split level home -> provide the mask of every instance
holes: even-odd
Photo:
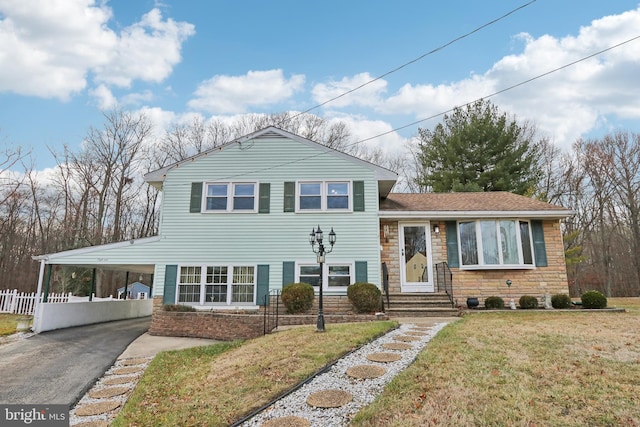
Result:
[[[272,126],[145,175],[144,180],[162,192],[159,229],[157,236],[36,256],[45,271],[47,266],[70,265],[126,271],[135,274],[153,274],[151,292],[156,310],[162,304],[186,304],[202,310],[256,310],[266,302],[266,295],[296,281],[323,287],[324,298],[344,297],[350,284],[370,281],[391,295],[446,294],[453,305],[461,305],[470,297],[500,296],[506,299],[526,294],[541,297],[546,294],[568,293],[560,222],[572,212],[565,208],[505,192],[481,193],[404,194],[391,192],[398,178],[396,173]],[[321,269],[308,239],[311,231],[324,230],[326,248],[331,229],[337,238]],[[41,274],[39,289],[48,289],[48,274]]]

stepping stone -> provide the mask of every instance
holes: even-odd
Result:
[[[141,358],[138,358],[134,359],[126,359],[121,361],[121,365],[124,366],[141,365],[145,364],[149,362],[149,360]]]
[[[353,397],[351,393],[341,390],[330,389],[314,393],[308,396],[306,403],[312,407],[323,408],[335,408],[343,406],[352,401]]]
[[[399,354],[395,353],[386,353],[380,352],[382,353],[375,353],[369,354],[365,357],[369,360],[376,362],[384,362],[384,363],[396,361],[401,359],[403,357]]]
[[[125,367],[117,369],[111,372],[111,375],[123,375],[136,373],[141,372],[145,369],[144,368],[136,366],[128,366],[130,367]]]
[[[412,336],[426,336],[427,334],[423,332],[415,331],[409,331],[404,333],[407,335]]]
[[[118,376],[120,377],[113,376],[115,377],[110,377],[103,380],[101,384],[108,385],[117,385],[130,383],[135,381],[137,377],[127,376]]]
[[[121,406],[120,402],[116,401],[105,401],[96,403],[83,405],[77,408],[76,407],[75,416],[90,416],[104,414],[112,411]]]
[[[382,344],[383,348],[391,350],[405,350],[413,348],[413,346],[409,344],[403,343],[386,343]]]
[[[109,423],[108,421],[100,420],[93,420],[95,421],[91,421],[83,422],[78,424],[74,424],[74,426],[72,427],[109,427]]]
[[[386,369],[375,365],[359,365],[348,368],[346,372],[347,376],[358,379],[367,379],[378,378],[386,373]]]
[[[392,338],[397,341],[407,342],[418,341],[421,339],[418,337],[406,335],[399,335]]]
[[[261,424],[261,427],[310,427],[310,422],[304,418],[293,416],[286,416],[272,419],[265,422]]]
[[[96,399],[100,399],[109,398],[117,396],[124,394],[130,390],[130,387],[109,387],[111,388],[106,388],[89,392],[89,397]]]

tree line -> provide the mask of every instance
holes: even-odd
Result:
[[[590,289],[597,289],[610,296],[638,296],[640,290],[640,135],[619,131],[598,139],[576,141],[570,152],[564,152],[544,138],[537,138],[534,126],[500,111],[488,101],[479,102],[456,109],[432,130],[422,128],[404,150],[391,155],[356,144],[348,125],[340,121],[330,121],[311,114],[282,113],[266,115],[247,115],[231,123],[197,118],[189,123],[175,124],[158,137],[149,119],[143,114],[120,110],[106,111],[101,127],[89,127],[80,149],[64,146],[61,151],[49,150],[56,163],[55,172],[48,175],[35,171],[31,154],[4,141],[0,153],[0,289],[35,290],[39,267],[31,256],[155,235],[158,228],[159,192],[141,180],[144,174],[272,125],[398,172],[401,176],[398,191],[426,192],[469,191],[511,191],[574,209],[575,215],[563,222],[565,251],[571,294],[576,295]],[[88,295],[91,271],[58,266],[54,272],[52,291]],[[114,295],[117,288],[124,285],[124,273],[100,272],[97,291],[98,296]]]

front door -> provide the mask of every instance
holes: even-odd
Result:
[[[434,284],[432,268],[431,240],[430,235],[430,227],[428,222],[420,223],[403,223],[399,224],[400,259],[401,263],[401,288],[402,292],[434,292]]]

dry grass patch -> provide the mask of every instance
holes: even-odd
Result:
[[[26,317],[28,316],[5,313],[0,313],[0,336],[10,335],[16,332],[17,324],[17,319],[20,318]]]
[[[486,313],[468,316],[447,326],[427,346],[415,363],[396,377],[374,403],[360,412],[353,421],[352,426],[591,426],[640,425],[640,341],[636,338],[640,327],[640,315],[632,313],[576,312],[526,312]]]
[[[348,352],[368,342],[395,327],[397,323],[388,321],[350,324],[330,324],[325,333],[318,333],[312,325],[291,329],[244,342],[224,343],[185,350],[160,353],[150,364],[121,413],[113,422],[112,426],[139,426],[158,425],[193,426],[197,425],[218,426],[227,426],[272,400]]]

